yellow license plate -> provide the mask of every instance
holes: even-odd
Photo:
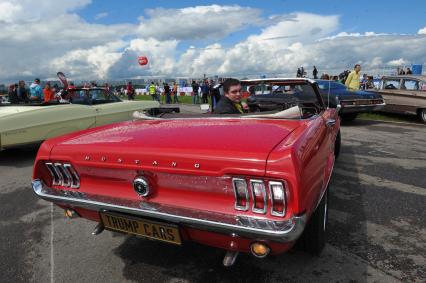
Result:
[[[133,218],[118,216],[114,214],[104,213],[101,212],[100,215],[105,228],[137,235],[148,238],[166,242],[181,245],[181,240],[178,227],[173,225],[166,224]]]

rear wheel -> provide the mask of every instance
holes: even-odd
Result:
[[[347,122],[355,120],[357,117],[358,113],[350,113],[346,114],[341,114],[341,117],[342,121]]]
[[[320,255],[325,245],[326,241],[326,236],[328,221],[328,188],[322,198],[316,210],[312,215],[301,237],[298,241],[298,246],[305,251],[314,255]]]
[[[419,109],[418,111],[418,115],[421,121],[426,124],[426,109]]]

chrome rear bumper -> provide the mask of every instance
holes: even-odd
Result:
[[[251,238],[259,240],[269,240],[277,242],[291,242],[297,239],[302,233],[306,225],[307,219],[306,214],[298,216],[293,216],[289,219],[285,220],[270,220],[263,218],[250,217],[243,215],[233,215],[175,207],[141,201],[127,200],[107,197],[96,195],[90,195],[76,191],[68,191],[53,189],[47,186],[40,180],[37,179],[32,181],[32,187],[35,194],[41,198],[58,204],[62,204],[74,208],[83,208],[95,211],[111,211],[120,212],[142,217],[147,217],[170,222],[193,228],[226,234],[235,234],[242,237]]]

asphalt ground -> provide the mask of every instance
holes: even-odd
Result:
[[[426,282],[426,127],[422,125],[390,123],[356,120],[352,123],[341,126],[342,144],[341,155],[335,166],[331,182],[329,204],[329,227],[328,242],[321,256],[313,257],[301,251],[294,250],[282,255],[259,259],[247,254],[240,254],[234,266],[226,268],[221,265],[225,251],[192,243],[186,243],[181,247],[107,231],[97,236],[91,236],[95,223],[82,219],[66,220],[61,209],[37,198],[30,188],[32,168],[37,148],[17,149],[0,152],[0,282],[245,282]]]

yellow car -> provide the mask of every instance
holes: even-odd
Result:
[[[48,103],[34,104],[0,104],[0,150],[23,145],[38,143],[46,139],[57,136],[76,131],[127,120],[131,120],[133,111],[141,111],[159,107],[158,101],[122,101],[110,91],[104,88],[78,88],[71,91],[72,97],[69,102],[61,103],[57,100]]]

